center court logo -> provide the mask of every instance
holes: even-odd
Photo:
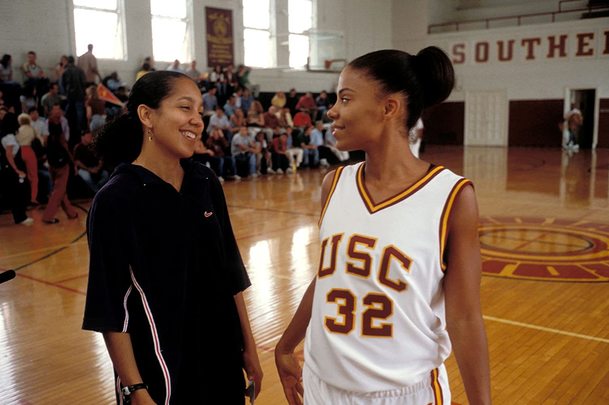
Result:
[[[546,218],[481,217],[479,229],[482,259],[482,270],[484,275],[531,280],[573,282],[609,282],[609,225],[595,222]]]

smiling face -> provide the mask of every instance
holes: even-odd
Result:
[[[159,108],[153,109],[143,106],[147,111],[147,120],[143,122],[146,128],[151,128],[153,133],[153,144],[157,152],[167,157],[180,159],[192,156],[194,152],[196,139],[200,139],[204,127],[201,114],[203,109],[200,93],[195,83],[186,77],[173,80],[172,89],[169,95],[161,101]],[[148,142],[147,137],[143,142]]]
[[[342,150],[366,150],[375,142],[379,142],[384,120],[384,107],[383,98],[378,92],[378,84],[361,71],[347,67],[341,74],[338,82],[337,93],[338,97],[337,101],[327,114],[329,118],[333,120],[332,130],[337,142],[337,147]]]

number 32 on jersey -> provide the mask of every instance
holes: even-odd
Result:
[[[398,292],[404,291],[408,286],[403,280],[391,278],[390,273],[391,264],[395,261],[402,270],[409,274],[412,261],[408,256],[393,245],[385,246],[382,250],[381,259],[376,273],[372,274],[372,266],[373,262],[371,254],[376,248],[377,240],[371,237],[356,234],[349,237],[347,243],[345,267],[344,271],[350,275],[362,278],[377,277],[379,283]],[[376,337],[391,337],[393,333],[393,324],[388,321],[393,313],[393,301],[387,295],[377,292],[371,292],[362,297],[361,328],[361,336]],[[326,298],[327,302],[337,304],[337,317],[325,317],[325,326],[332,332],[342,334],[349,334],[355,329],[358,298],[351,291],[346,289],[334,288],[329,291]],[[319,280],[332,275],[337,271],[337,256],[344,234],[337,234],[322,241],[320,263],[318,271]],[[327,252],[331,255],[329,260],[324,260]]]

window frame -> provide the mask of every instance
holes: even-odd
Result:
[[[75,0],[70,1],[70,17],[69,22],[71,23],[70,32],[72,36],[70,40],[75,55],[80,55],[86,52],[86,44],[84,49],[79,49],[77,44],[82,42],[84,44],[85,42],[92,43],[89,41],[79,41],[77,37],[78,35],[76,31],[76,19],[75,10],[85,10],[104,13],[114,13],[117,17],[117,27],[119,32],[116,42],[120,44],[122,51],[120,57],[111,57],[97,56],[97,59],[117,61],[128,61],[127,36],[125,14],[125,0],[116,0],[117,5],[115,10],[110,9],[79,5],[75,4]]]

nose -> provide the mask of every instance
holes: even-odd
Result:
[[[204,128],[204,123],[203,118],[201,113],[195,112],[195,113],[192,119],[191,118],[191,123],[201,130],[201,132]]]
[[[338,116],[338,112],[336,111],[337,105],[339,103],[337,103],[333,105],[331,109],[327,111],[327,115],[331,120],[335,121]]]

